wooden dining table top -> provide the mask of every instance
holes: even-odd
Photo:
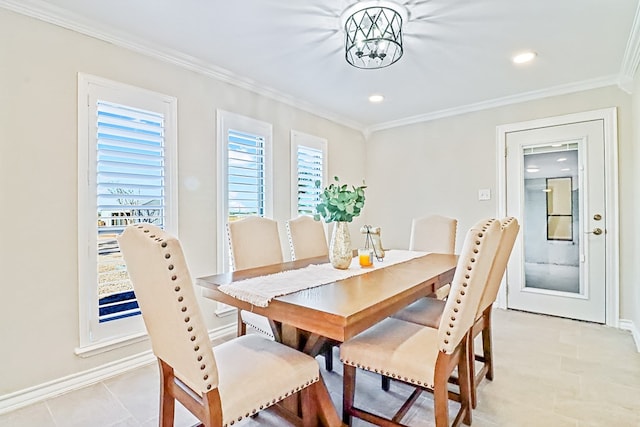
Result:
[[[345,341],[393,314],[420,298],[430,294],[440,287],[452,281],[457,261],[457,255],[430,253],[388,267],[372,269],[366,273],[274,298],[266,307],[259,307],[226,294],[219,290],[219,286],[241,280],[305,267],[312,264],[325,263],[329,261],[326,257],[311,258],[244,270],[201,277],[196,280],[197,285],[201,286],[205,297],[245,310],[254,312],[269,318],[270,320],[339,342]]]

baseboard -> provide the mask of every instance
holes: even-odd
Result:
[[[619,328],[625,330],[630,331],[632,335],[636,345],[637,351],[640,352],[640,332],[632,320],[620,319],[619,322]]]
[[[88,386],[154,362],[155,358],[150,350],[131,356],[88,370],[63,377],[35,386],[0,396],[0,414],[6,413],[80,388]],[[210,330],[209,335],[212,341],[229,335],[236,336],[236,324],[226,326]]]

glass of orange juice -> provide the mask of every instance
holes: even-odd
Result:
[[[373,250],[365,248],[363,249],[358,249],[359,263],[361,267],[372,267],[373,265]]]

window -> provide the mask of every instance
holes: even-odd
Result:
[[[175,132],[176,102],[174,98],[90,76],[80,74],[79,79],[79,256],[80,302],[80,354],[91,348],[102,347],[145,333],[137,303],[116,238],[128,225],[143,222],[153,223],[175,234],[176,228],[175,172],[174,167],[176,155]]]
[[[218,162],[219,202],[218,227],[219,243],[218,252],[219,270],[228,271],[230,267],[226,231],[226,223],[251,215],[273,217],[271,157],[272,128],[270,124],[243,116],[220,110],[217,112],[218,128]]]
[[[296,217],[300,215],[313,215],[315,212],[315,207],[319,201],[319,196],[323,188],[326,184],[326,176],[327,140],[300,132],[291,130],[292,188],[292,217]],[[320,188],[316,188],[316,181],[320,181]]]
[[[563,240],[572,241],[573,237],[572,228],[573,224],[572,205],[572,188],[573,186],[571,177],[562,177],[558,178],[547,178],[545,191],[547,194],[547,240]]]

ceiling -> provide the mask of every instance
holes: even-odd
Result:
[[[344,34],[340,27],[340,14],[355,0],[0,0],[0,6],[42,19],[175,62],[291,104],[361,130],[373,130],[552,95],[622,83],[632,78],[637,65],[634,20],[639,0],[482,0],[398,0],[410,13],[404,28],[404,57],[388,68],[373,70],[357,69],[347,64],[344,57]],[[512,55],[523,50],[533,50],[539,55],[532,63],[516,65],[511,62]],[[385,95],[382,104],[369,104],[368,96],[375,93]]]

